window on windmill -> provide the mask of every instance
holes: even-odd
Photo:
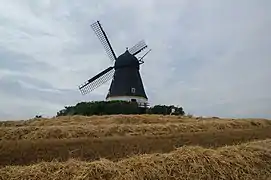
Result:
[[[134,93],[135,93],[136,89],[135,88],[131,88],[131,92]]]

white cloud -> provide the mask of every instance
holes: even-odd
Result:
[[[271,25],[270,1],[266,0],[255,1],[251,0],[227,1],[218,0],[196,1],[181,0],[161,1],[148,0],[140,3],[136,1],[118,1],[118,3],[111,1],[51,1],[42,0],[38,1],[13,1],[3,0],[0,10],[0,49],[0,79],[1,103],[0,117],[8,118],[12,108],[16,109],[16,118],[32,116],[41,111],[49,115],[53,115],[57,112],[59,107],[78,102],[82,100],[101,99],[105,96],[109,83],[100,87],[89,95],[82,97],[78,91],[77,86],[100,71],[108,67],[111,63],[98,39],[92,31],[89,25],[96,20],[100,20],[107,33],[115,51],[119,55],[125,50],[126,46],[131,47],[141,39],[145,39],[147,43],[153,50],[146,58],[141,70],[144,83],[147,93],[152,104],[178,104],[183,106],[185,110],[198,115],[227,116],[245,117],[250,116],[267,117],[271,118],[271,86],[268,80],[271,76],[270,65]],[[11,92],[16,93],[16,88],[21,97],[13,96]],[[29,104],[24,107],[24,101]]]

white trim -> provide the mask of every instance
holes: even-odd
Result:
[[[119,100],[126,101],[131,101],[132,99],[136,99],[137,103],[141,104],[148,103],[148,100],[146,98],[137,96],[114,96],[106,98],[107,101]]]

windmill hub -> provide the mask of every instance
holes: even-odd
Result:
[[[125,67],[135,68],[139,70],[139,62],[137,58],[131,54],[130,53],[127,49],[125,52],[116,59],[115,64],[114,66],[115,70],[121,68],[127,68]]]
[[[115,61],[114,66],[112,66],[107,68],[90,79],[83,84],[79,86],[79,90],[80,90],[82,94],[86,94],[100,86],[106,82],[113,78],[107,95],[105,100],[117,100],[136,101],[140,105],[146,105],[148,99],[146,95],[141,77],[139,72],[140,66],[145,61],[142,61],[143,57],[150,52],[150,50],[146,53],[138,60],[135,56],[147,47],[144,41],[141,41],[135,45],[131,49],[126,48],[126,51],[117,58],[109,41],[99,21],[97,21],[91,25],[94,31],[100,40],[105,49],[107,54],[112,61]]]

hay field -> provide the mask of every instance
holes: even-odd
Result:
[[[34,119],[14,122],[10,121],[0,122],[0,179],[252,179],[267,179],[271,174],[271,121],[264,119],[231,119],[209,118],[193,118],[177,116],[145,115],[115,115],[113,116],[94,116],[88,117],[80,116]]]
[[[271,127],[271,121],[262,119],[248,119],[244,120],[240,119],[226,119],[206,118],[190,118],[174,116],[137,115],[133,116],[129,115],[119,115],[115,116],[97,116],[89,117],[79,116],[63,117],[48,119],[35,119],[26,121],[12,122],[4,122],[0,123],[0,140],[14,140],[29,139],[33,140],[40,139],[56,139],[79,138],[92,138],[114,136],[138,136],[153,135],[157,136],[164,135],[169,135],[178,133],[182,133],[205,132],[226,130]]]
[[[87,162],[71,159],[65,162],[43,162],[28,166],[8,166],[0,169],[0,179],[26,180],[30,179],[37,180],[45,180],[78,179],[103,179],[122,180],[159,179],[163,180],[170,179],[255,179],[270,179],[271,171],[271,140],[262,141],[253,142],[236,146],[232,146],[213,149],[207,149],[200,147],[181,147],[169,153],[159,154],[140,155],[114,162],[104,159],[97,161]]]

